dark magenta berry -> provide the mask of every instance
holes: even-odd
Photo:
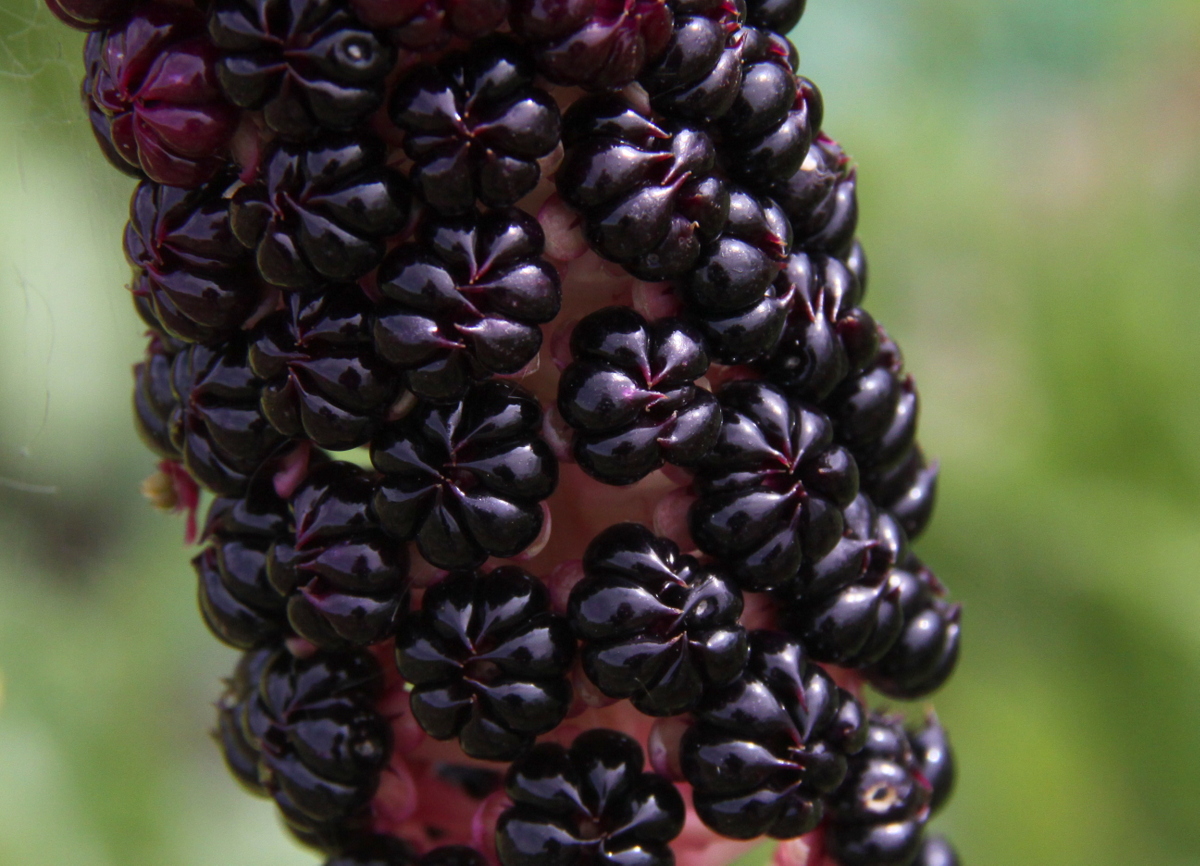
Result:
[[[807,0],[746,0],[746,19],[749,24],[785,35],[796,27],[804,13]]]
[[[565,421],[575,429],[574,456],[582,468],[595,478],[610,484],[633,484],[667,462],[683,466],[694,465],[707,454],[716,441],[720,425],[720,412],[714,397],[694,383],[710,366],[700,336],[677,319],[648,323],[635,311],[624,307],[608,307],[586,317],[575,326],[571,339],[574,362],[565,369],[559,381],[558,407]]]
[[[240,649],[246,649],[277,640],[288,632],[284,598],[269,582],[267,570],[270,545],[289,536],[287,505],[275,492],[269,479],[255,479],[244,497],[217,497],[210,506],[202,537],[208,546],[192,561],[199,580],[199,601],[202,615],[213,634],[225,643]]]
[[[157,325],[175,337],[190,341],[214,342],[237,331],[258,305],[262,295],[256,275],[248,268],[249,256],[230,228],[228,200],[222,195],[233,179],[224,173],[205,186],[193,189],[142,182],[135,190],[130,203],[130,218],[124,233],[125,256],[134,269],[133,293],[147,299]]]
[[[145,4],[119,29],[90,33],[85,50],[84,101],[98,142],[108,159],[120,170],[172,186],[191,187],[205,183],[226,165],[228,143],[238,120],[238,110],[226,102],[218,86],[214,66],[217,50],[204,38],[202,17],[185,7]]]
[[[681,555],[676,545],[636,523],[620,523],[598,534],[588,546],[583,559],[584,578],[571,591],[568,611],[573,628],[582,640],[584,671],[603,693],[613,698],[629,698],[638,710],[651,716],[670,716],[696,709],[706,689],[727,684],[740,675],[749,652],[745,630],[738,624],[742,609],[742,592],[715,568],[700,565],[693,557]]]
[[[879,335],[873,318],[860,305],[862,290],[853,272],[838,259],[798,252],[789,256],[784,275],[793,299],[782,337],[771,356],[761,365],[770,380],[796,398],[820,402],[824,400],[850,375],[858,373],[876,357],[879,345]]]
[[[719,559],[745,589],[758,590],[779,586],[796,574],[806,559],[821,559],[836,545],[844,530],[841,509],[850,504],[858,492],[858,470],[848,450],[833,443],[833,426],[824,414],[791,400],[772,385],[753,381],[734,381],[716,393],[724,414],[720,436],[708,459],[696,471],[696,489],[699,497],[688,514],[692,535],[701,550]]]
[[[425,591],[420,611],[412,613],[398,625],[395,656],[401,676],[414,686],[410,705],[414,718],[429,735],[440,740],[456,738],[465,753],[477,759],[511,761],[532,745],[536,737],[559,726],[570,707],[573,692],[565,674],[574,658],[575,642],[566,619],[550,612],[548,591],[540,581],[516,567],[500,567],[486,574],[453,573]]]
[[[286,600],[289,623],[298,634],[321,647],[365,646],[382,640],[392,633],[396,619],[407,607],[407,550],[382,532],[370,504],[376,488],[373,474],[350,463],[331,462],[315,467],[290,499],[292,534],[274,544],[269,553],[268,574],[271,583]]]
[[[595,90],[614,90],[632,82],[648,63],[655,61],[663,52],[671,36],[673,18],[670,4],[665,0],[607,0],[599,3],[588,0],[514,0],[511,20],[514,30],[531,44],[541,70],[546,77],[558,84],[576,85]]]
[[[545,522],[541,502],[553,492],[557,482],[557,463],[551,450],[540,436],[541,410],[536,397],[518,386],[504,380],[491,380],[472,387],[460,404],[420,404],[401,420],[389,426],[371,444],[371,461],[384,476],[373,503],[384,529],[402,539],[415,539],[421,555],[431,564],[448,569],[476,568],[489,556],[513,557],[535,542]]]
[[[674,785],[662,776],[643,771],[644,757],[636,740],[619,732],[595,728],[576,737],[570,749],[551,743],[539,744],[511,766],[506,779],[506,790],[514,805],[501,815],[496,835],[497,853],[502,866],[573,866],[586,863],[607,866],[635,863],[644,866],[673,866],[674,857],[668,844],[682,831],[685,813],[683,801]]]
[[[654,281],[682,275],[692,268],[699,257],[702,243],[716,237],[724,226],[730,206],[726,184],[713,174],[716,151],[710,136],[701,130],[684,127],[668,131],[619,96],[583,98],[570,108],[564,118],[565,158],[556,178],[561,197],[584,216],[584,233],[592,247],[601,255],[622,265],[637,278]]]
[[[689,0],[677,4],[672,33],[660,59],[645,70],[639,79],[648,92],[654,109],[667,116],[707,125],[724,115],[738,97],[742,76],[742,43],[744,36],[740,27],[740,15],[736,5],[725,0]]]
[[[264,279],[277,286],[302,292],[322,289],[327,282],[350,282],[365,276],[381,262],[385,251],[385,239],[402,231],[409,216],[410,196],[404,175],[386,165],[386,149],[380,141],[369,136],[346,137],[334,136],[306,145],[280,143],[264,157],[260,179],[239,189],[230,204],[233,231],[240,242],[255,251],[258,270]]]
[[[412,847],[394,836],[379,834],[366,834],[356,837],[325,861],[323,866],[415,866],[419,859]]]
[[[947,733],[933,711],[927,714],[924,727],[909,732],[909,739],[919,771],[929,784],[932,790],[930,808],[933,813],[937,813],[946,802],[953,791],[956,773],[956,764]]]
[[[232,676],[224,681],[225,689],[217,704],[217,726],[211,733],[221,751],[226,764],[234,778],[250,792],[258,796],[270,796],[260,779],[259,770],[260,749],[249,737],[242,725],[244,706],[257,689],[263,673],[277,649],[276,644],[249,650],[241,655]]]
[[[46,0],[47,7],[60,21],[76,29],[86,31],[103,29],[117,25],[127,18],[136,6],[135,0]]]
[[[176,401],[169,420],[170,440],[182,457],[183,464],[198,482],[219,495],[236,496],[244,492],[251,477],[286,440],[263,417],[259,403],[262,383],[249,367],[245,343],[236,341],[213,348],[193,343],[173,358],[171,382]]]
[[[216,70],[221,87],[231,102],[243,108],[260,110],[268,129],[288,139],[309,139],[324,129],[349,130],[383,104],[384,80],[396,60],[393,49],[354,16],[341,0],[304,0],[290,3],[283,0],[217,0],[209,13],[208,29],[213,42],[223,53]]]
[[[694,789],[693,800],[700,817],[709,828],[729,838],[748,839],[763,835],[790,839],[811,831],[822,821],[824,797],[842,784],[847,768],[847,756],[862,748],[867,722],[857,701],[817,666],[809,664],[800,643],[777,632],[756,631],[750,634],[751,655],[745,673],[738,681],[707,696],[683,742],[682,767]]]
[[[402,47],[416,51],[439,49],[456,37],[468,40],[479,39],[491,33],[504,24],[509,12],[509,0],[351,0],[351,4],[361,20],[376,28],[388,28],[390,37]]]
[[[857,179],[849,160],[838,144],[824,135],[815,140],[798,170],[788,178],[778,181],[772,188],[771,194],[785,210],[792,224],[796,247],[801,250],[844,257],[849,253],[857,224],[858,212],[856,191]]]
[[[171,341],[152,334],[143,361],[133,367],[135,383],[133,399],[135,427],[144,444],[159,456],[173,461],[181,456],[179,450],[171,439],[170,418],[179,403],[171,386],[171,373],[173,360],[180,348]]]
[[[547,92],[533,85],[534,69],[524,49],[509,38],[497,37],[472,45],[470,52],[453,54],[435,65],[416,66],[397,84],[391,99],[391,118],[405,132],[404,151],[415,162],[410,178],[423,200],[440,213],[460,214],[473,210],[477,199],[489,207],[502,207],[514,204],[537,186],[541,176],[538,160],[552,153],[560,141],[560,118],[557,104]]]
[[[494,374],[515,374],[536,357],[542,345],[541,324],[552,320],[560,310],[561,292],[557,270],[541,257],[544,235],[536,220],[516,208],[424,222],[417,240],[394,249],[379,268],[378,287],[387,300],[380,307],[374,333],[377,352],[405,371],[407,386],[417,396],[443,401],[460,399],[473,381]]]
[[[263,381],[261,404],[264,416],[283,435],[308,439],[324,449],[343,450],[366,444],[397,395],[399,378],[391,367],[374,354],[372,341],[373,307],[357,288],[349,285],[331,294],[311,298],[294,294],[286,299],[286,308],[266,317],[253,332],[249,352],[250,366]]]

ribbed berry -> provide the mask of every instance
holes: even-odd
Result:
[[[717,569],[699,564],[693,557],[681,555],[677,545],[636,523],[622,523],[600,532],[589,545],[582,560],[585,576],[571,591],[568,608],[572,626],[581,639],[585,674],[606,696],[630,699],[638,710],[651,716],[670,716],[696,709],[706,690],[729,683],[741,674],[748,654],[746,632],[739,624],[742,608],[742,592]]]
[[[78,30],[90,31],[116,26],[126,19],[135,7],[135,0],[46,0],[47,7],[60,21]]]
[[[740,100],[722,121],[721,162],[731,176],[755,191],[770,194],[774,185],[792,177],[802,166],[823,119],[823,104],[820,92],[811,80],[791,74],[792,66],[782,53],[791,45],[785,41],[781,44],[748,28],[744,32],[760,34],[755,40],[765,48],[766,56],[747,65]],[[743,101],[756,122],[740,125],[732,119]],[[791,95],[786,109],[780,115],[778,108],[787,92]]]
[[[374,658],[364,653],[346,654],[321,653],[300,660],[284,650],[278,650],[267,660],[257,680],[240,705],[241,739],[258,753],[258,783],[274,798],[289,826],[303,838],[316,840],[324,836],[341,836],[362,816],[376,789],[391,748],[390,723],[374,709],[383,677]]]
[[[912,866],[960,866],[960,860],[955,850],[945,838],[940,836],[928,838],[924,841],[913,862]]]
[[[947,733],[935,714],[930,712],[927,716],[923,727],[909,732],[909,738],[920,773],[929,783],[932,789],[930,807],[933,812],[940,810],[946,803],[953,791],[956,775],[956,763]]]
[[[865,672],[873,686],[888,696],[903,699],[914,699],[927,695],[941,687],[953,672],[958,660],[961,628],[961,606],[945,600],[945,590],[931,571],[910,554],[906,562],[893,570],[889,578],[896,591],[905,622],[904,630],[887,654]]]
[[[261,404],[266,419],[284,435],[309,439],[322,448],[343,450],[366,444],[397,395],[399,378],[390,366],[374,353],[372,339],[373,307],[357,287],[349,286],[327,295],[310,298],[293,294],[286,301],[286,308],[265,318],[251,336],[249,359],[252,369],[263,381]]]
[[[573,449],[576,460],[587,473],[608,484],[631,484],[668,463],[683,466],[694,465],[707,454],[716,441],[720,425],[720,412],[714,397],[694,382],[708,371],[709,361],[699,334],[677,319],[649,323],[631,308],[609,307],[587,316],[574,327],[570,343],[574,359],[559,379],[558,408],[565,421],[576,430]]]
[[[260,284],[250,267],[247,251],[234,237],[229,223],[228,200],[222,195],[233,179],[224,173],[203,187],[192,189],[141,182],[133,194],[124,239],[125,256],[134,270],[132,289],[135,295],[147,298],[158,326],[174,336],[189,341],[213,342],[238,330],[261,301]]]
[[[822,404],[834,422],[839,440],[851,450],[862,470],[862,486],[876,504],[896,514],[911,539],[917,537],[929,522],[935,502],[937,485],[937,467],[927,465],[920,447],[915,441],[918,417],[918,397],[912,377],[904,372],[902,356],[896,344],[879,329],[878,350],[861,372],[846,379]]]
[[[435,65],[416,66],[397,84],[391,99],[390,117],[405,132],[404,151],[414,161],[411,180],[424,201],[441,213],[459,214],[472,210],[477,199],[491,208],[512,205],[536,187],[542,174],[537,160],[550,154],[559,143],[560,121],[558,106],[548,93],[533,85],[534,67],[525,49],[508,37],[495,37],[472,45],[469,53],[455,53]]]
[[[788,318],[781,338],[770,358],[761,365],[770,380],[795,397],[818,402],[824,400],[850,375],[860,373],[875,357],[879,347],[879,335],[874,319],[861,306],[862,291],[856,276],[842,261],[826,256],[797,252],[790,256],[784,273],[792,298]]]
[[[202,537],[207,546],[192,562],[198,576],[200,609],[207,625],[218,639],[241,650],[277,640],[287,632],[285,600],[271,584],[267,576],[268,554],[272,544],[287,537],[289,531],[287,505],[275,492],[269,479],[256,480],[244,497],[218,497],[210,505]]]
[[[570,707],[573,692],[565,674],[574,658],[575,642],[566,619],[549,611],[549,593],[540,581],[516,567],[500,567],[486,574],[454,573],[425,591],[420,612],[413,612],[398,625],[395,656],[401,676],[414,686],[410,700],[412,715],[428,734],[438,740],[457,738],[463,752],[474,758],[503,761],[515,759],[541,735],[559,726]]]
[[[757,631],[750,634],[751,655],[745,673],[738,681],[707,696],[683,741],[682,767],[694,789],[693,802],[702,821],[716,832],[731,838],[748,839],[765,834],[780,839],[801,836],[818,826],[823,814],[822,798],[842,784],[847,768],[846,756],[860,750],[866,733],[866,721],[859,703],[817,666],[808,663],[802,645],[778,632]]]
[[[716,152],[711,138],[703,131],[686,127],[666,129],[619,96],[602,96],[580,99],[564,115],[565,159],[557,175],[558,191],[566,202],[584,215],[584,234],[597,253],[620,264],[640,279],[659,280],[682,275],[692,268],[699,256],[702,242],[716,238],[724,226],[729,211],[729,196],[724,183],[713,174]]]
[[[251,477],[286,439],[274,429],[262,414],[259,401],[262,385],[249,366],[245,342],[235,341],[214,348],[192,343],[173,358],[171,380],[176,402],[169,421],[171,441],[181,455],[185,466],[198,482],[220,496],[237,496],[244,492]]]
[[[753,381],[734,381],[716,393],[724,414],[720,436],[708,459],[697,469],[695,486],[699,497],[688,515],[692,534],[701,550],[719,559],[745,589],[758,590],[778,586],[796,574],[806,559],[819,559],[835,547],[843,531],[842,509],[853,501],[858,491],[858,471],[848,450],[833,443],[833,428],[828,418],[817,410],[795,402],[771,385]]]
[[[822,559],[803,565],[796,580],[780,593],[784,604],[786,628],[804,644],[814,660],[856,668],[874,664],[887,653],[900,636],[905,622],[901,604],[899,579],[893,578],[892,567],[908,556],[905,532],[890,514],[878,511],[866,496],[861,494],[844,511],[845,533],[834,549]]]
[[[516,374],[537,356],[543,341],[539,325],[553,319],[560,310],[561,292],[558,273],[541,255],[544,243],[542,229],[532,217],[515,208],[424,222],[416,241],[395,248],[379,267],[378,288],[387,300],[380,307],[374,334],[378,353],[404,370],[408,388],[419,396],[440,401],[459,400],[473,381],[494,374]]]
[[[221,87],[231,102],[243,108],[261,110],[267,128],[288,139],[308,139],[325,129],[348,130],[382,104],[385,79],[395,61],[393,48],[357,19],[342,0],[217,0],[209,12],[208,33],[223,53],[216,70]]]
[[[577,736],[569,749],[553,743],[539,744],[511,766],[506,779],[506,790],[514,805],[501,816],[497,829],[497,852],[502,866],[625,866],[671,866],[675,859],[668,844],[678,836],[684,825],[685,806],[675,786],[661,776],[643,771],[644,760],[641,748],[633,738],[612,730],[595,729]]]
[[[421,555],[431,564],[448,569],[475,568],[489,556],[512,557],[526,549],[541,533],[544,519],[541,503],[555,489],[558,468],[552,451],[540,436],[541,408],[534,395],[504,380],[491,380],[472,387],[460,404],[420,404],[401,420],[390,426],[371,443],[371,461],[384,476],[373,503],[385,530],[403,539],[415,539]]]
[[[204,183],[225,166],[228,142],[238,120],[238,111],[223,99],[214,70],[216,50],[203,36],[203,18],[188,8],[146,3],[119,29],[90,33],[86,44],[83,95],[94,133],[107,158],[119,169],[166,185],[190,187]]]
[[[660,60],[647,68],[639,79],[650,95],[651,103],[655,110],[669,117],[705,124],[711,123],[726,113],[737,99],[742,78],[742,50],[741,15],[737,5],[729,0],[678,0],[674,3],[675,11],[673,31]]]
[[[408,220],[410,201],[408,185],[402,174],[386,166],[386,150],[381,142],[367,135],[352,137],[331,136],[308,145],[280,143],[264,157],[259,180],[240,188],[232,199],[231,216],[234,233],[241,243],[255,250],[258,271],[270,284],[305,292],[320,289],[328,282],[351,282],[364,276],[379,264],[385,252],[385,239],[400,232]]]
[[[375,27],[388,28],[391,39],[404,48],[416,51],[436,50],[455,37],[468,40],[478,39],[491,33],[504,24],[509,12],[509,0],[349,0],[361,20]]]
[[[258,687],[263,672],[277,649],[277,645],[269,645],[245,652],[240,656],[232,677],[225,680],[225,690],[217,702],[217,725],[211,733],[221,752],[227,767],[236,780],[256,796],[270,796],[260,778],[259,769],[260,749],[250,738],[242,724],[245,704]]]
[[[558,84],[576,85],[595,90],[616,90],[633,81],[648,63],[655,61],[664,51],[672,32],[672,4],[661,0],[513,0],[512,24],[515,31],[531,44],[541,70],[546,77]]]
[[[797,26],[805,10],[807,0],[746,0],[746,23],[785,35]]]
[[[856,173],[840,145],[822,134],[813,143],[799,169],[788,178],[777,182],[770,193],[785,210],[791,222],[797,249],[845,258],[853,242],[858,217]]]
[[[948,741],[934,718],[923,731],[907,735],[899,720],[876,716],[870,720],[866,745],[851,761],[846,780],[830,800],[830,819],[826,834],[826,842],[831,854],[844,866],[909,866],[913,864],[921,847],[924,827],[936,807],[933,803],[936,796],[939,806],[949,793],[950,775],[938,776],[942,789],[924,773],[925,765],[910,739],[928,738],[936,742],[942,761],[950,762]]]
[[[373,474],[350,463],[332,462],[316,466],[290,499],[292,535],[275,543],[269,552],[268,573],[272,585],[287,601],[287,616],[294,631],[321,647],[334,648],[375,643],[390,635],[396,620],[407,604],[407,549],[382,532],[370,505],[375,489]]]
[[[180,457],[180,451],[171,439],[170,418],[178,404],[171,382],[173,360],[181,347],[169,338],[152,333],[143,360],[133,368],[135,383],[133,399],[135,427],[144,444],[152,451],[161,457],[174,460]]]

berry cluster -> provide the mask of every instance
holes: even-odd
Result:
[[[159,505],[195,512],[202,490],[212,495],[194,561],[202,616],[217,638],[243,653],[218,707],[217,738],[232,773],[254,792],[275,799],[287,828],[338,866],[687,866],[741,853],[730,840],[805,838],[812,866],[948,866],[955,852],[923,829],[950,791],[954,760],[936,719],[915,731],[864,708],[864,684],[896,699],[923,698],[947,681],[958,659],[960,609],[910,547],[932,515],[938,473],[916,442],[917,393],[896,345],[863,307],[868,271],[857,229],[856,170],[823,128],[823,102],[786,35],[802,18],[803,0],[48,0],[62,21],[88,32],[83,99],[102,152],[138,181],[124,238],[135,308],[149,330],[146,357],[134,370],[136,429],[162,462],[148,490]]]

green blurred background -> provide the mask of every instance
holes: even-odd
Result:
[[[936,704],[961,756],[960,787],[941,824],[971,866],[1200,864],[1200,226],[1200,3],[1192,0],[813,0],[796,36],[806,72],[826,94],[827,128],[860,163],[863,238],[872,261],[870,308],[903,346],[924,398],[922,441],[944,468],[938,517],[918,548],[967,608],[962,666]],[[76,101],[81,37],[58,25],[34,0],[0,0],[0,864],[7,866],[278,866],[312,862],[279,831],[268,804],[245,796],[228,777],[206,735],[219,680],[234,660],[201,626],[179,520],[151,512],[137,492],[153,463],[133,434],[129,416],[130,365],[140,356],[140,331],[128,300],[119,237],[132,184],[102,163]]]

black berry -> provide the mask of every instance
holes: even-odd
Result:
[[[735,4],[719,0],[686,0],[676,4],[673,32],[660,60],[646,69],[640,80],[650,94],[651,104],[657,111],[671,117],[704,124],[712,123],[728,111],[738,96],[742,75],[740,14]]]
[[[771,194],[785,210],[792,223],[796,247],[805,251],[845,257],[850,250],[857,224],[856,174],[848,158],[837,143],[824,136],[819,136],[811,146],[799,169],[788,178],[775,183]]]

